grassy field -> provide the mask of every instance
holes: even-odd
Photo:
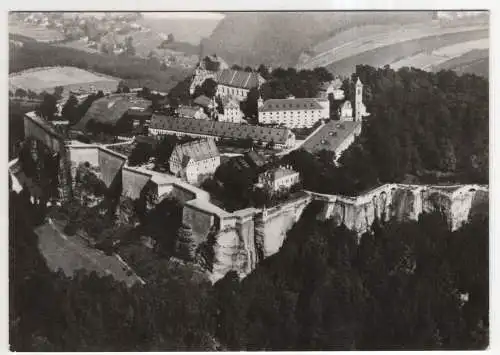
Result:
[[[486,77],[490,76],[489,75],[489,49],[485,49],[481,50],[473,50],[464,54],[461,56],[453,58],[438,65],[433,68],[435,71],[444,69],[449,70],[453,70],[459,73],[472,73]]]
[[[68,91],[80,88],[87,89],[93,86],[99,90],[115,90],[120,80],[120,79],[104,75],[94,73],[81,69],[73,67],[45,67],[30,69],[9,75],[9,89],[14,91],[18,88],[28,89],[38,93],[44,91],[51,91],[57,86],[62,86]]]
[[[10,21],[8,25],[8,29],[9,33],[21,35],[30,38],[43,42],[55,42],[64,40],[64,35],[57,30],[53,29],[48,29],[40,26],[36,26],[16,21]]]
[[[430,52],[422,52],[410,57],[399,60],[390,64],[392,68],[398,69],[405,66],[409,67],[413,67],[426,70],[445,62],[453,59],[454,58],[458,58],[473,50],[481,50],[489,48],[489,39],[484,39],[476,40],[449,45]]]
[[[364,64],[379,67],[410,57],[423,52],[431,52],[440,48],[463,42],[467,42],[484,38],[488,36],[488,30],[480,30],[476,31],[470,31],[458,33],[450,33],[443,35],[432,36],[381,47],[339,60],[326,67],[337,75],[343,75],[347,76],[354,72],[356,64]]]
[[[58,45],[58,46],[76,49],[79,50],[89,53],[99,53],[99,49],[95,49],[88,47],[86,42],[80,39],[59,44]]]
[[[451,43],[445,42],[441,46],[475,39],[488,38],[488,30],[487,26],[445,27],[435,26],[413,25],[411,26],[401,26],[398,28],[389,26],[383,30],[380,27],[378,33],[358,36],[349,35],[343,41],[339,41],[335,43],[333,48],[318,54],[307,61],[299,65],[300,68],[308,69],[320,66],[325,66],[369,52],[376,51],[383,47],[394,46],[412,41],[422,41],[430,37],[441,38],[446,41],[454,35],[464,36],[462,40],[458,39]],[[475,34],[471,39],[469,33]],[[396,55],[404,56],[395,51]],[[477,32],[482,34],[478,37]],[[355,37],[349,41],[345,40]]]

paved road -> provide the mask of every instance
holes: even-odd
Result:
[[[50,218],[47,223],[35,229],[35,231],[39,237],[39,248],[46,260],[47,264],[51,270],[61,269],[68,276],[72,276],[76,270],[84,269],[90,272],[95,271],[101,276],[112,275],[117,281],[124,281],[129,287],[137,282],[145,282],[132,271],[128,272],[131,268],[118,257],[114,255],[109,256],[100,251],[88,246],[84,240],[77,236],[69,236],[64,234],[59,226],[57,226]]]

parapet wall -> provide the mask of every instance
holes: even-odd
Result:
[[[440,210],[445,214],[452,230],[456,230],[469,219],[472,208],[478,208],[481,204],[480,200],[487,201],[488,188],[479,185],[429,186],[423,185],[387,184],[355,197],[349,197],[338,195],[328,195],[309,192],[314,199],[326,202],[319,219],[333,219],[339,224],[344,224],[350,229],[360,234],[368,231],[376,218],[386,220],[392,219],[403,220],[417,220],[422,213]],[[482,195],[481,199],[475,198],[478,193]]]
[[[488,193],[488,186],[472,185],[438,186],[391,184],[383,185],[354,197],[321,194],[309,191],[297,195],[290,200],[270,209],[257,209],[253,208],[232,212],[228,212],[210,203],[210,195],[205,191],[190,185],[171,175],[154,172],[140,167],[131,167],[126,165],[126,157],[102,147],[90,146],[86,148],[69,148],[70,158],[73,163],[88,161],[100,167],[103,179],[108,187],[121,172],[122,186],[122,195],[136,200],[148,182],[152,182],[157,188],[158,203],[165,197],[175,197],[184,204],[182,222],[192,229],[193,240],[197,246],[206,241],[209,233],[215,233],[214,260],[210,277],[214,283],[229,271],[234,270],[242,277],[249,274],[259,262],[279,251],[286,237],[286,233],[297,222],[306,206],[313,200],[324,201],[324,206],[318,219],[334,219],[338,224],[342,223],[359,235],[369,230],[376,219],[416,220],[424,212],[442,210],[447,217],[452,230],[457,229],[473,215],[482,209],[487,211]]]

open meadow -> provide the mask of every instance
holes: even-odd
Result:
[[[474,50],[486,50],[486,57],[488,56],[487,51],[489,47],[489,39],[485,38],[484,39],[476,40],[454,44],[452,45],[439,48],[433,51],[421,52],[413,56],[404,58],[404,59],[396,61],[389,65],[395,69],[398,69],[405,66],[426,70],[431,70],[440,64],[462,56],[467,53]]]
[[[30,69],[15,73],[9,74],[9,88],[12,92],[19,88],[26,90],[31,90],[38,93],[44,91],[50,92],[57,86],[63,86],[67,91],[81,89],[89,89],[93,86],[98,90],[115,90],[120,80],[120,79],[109,76],[94,73],[81,69],[73,67],[62,67],[43,67]]]
[[[49,29],[41,26],[37,26],[17,21],[9,21],[8,28],[9,33],[14,34],[21,35],[35,40],[41,42],[56,42],[64,40],[64,35],[59,31],[55,29]]]

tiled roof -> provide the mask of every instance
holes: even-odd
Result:
[[[115,125],[129,109],[134,108],[137,112],[137,108],[146,109],[151,105],[151,101],[140,98],[132,94],[119,94],[117,95],[112,95],[98,99],[99,100],[94,101],[84,116],[73,128],[79,130],[84,130],[87,124],[90,120],[94,120],[98,122]]]
[[[322,107],[316,98],[296,98],[292,99],[270,99],[265,101],[263,105],[258,111],[265,112],[277,111],[298,110],[313,110],[322,109]]]
[[[330,121],[323,126],[319,131],[303,143],[302,148],[312,153],[322,150],[327,150],[334,151],[344,142],[346,138],[353,134],[358,129],[361,124],[359,121]]]
[[[285,144],[291,132],[288,128],[265,127],[252,125],[224,122],[171,117],[153,114],[149,128],[158,129],[162,129],[170,131],[214,136],[224,138],[241,139],[250,138],[256,141],[270,142],[271,140],[275,143],[280,144]]]
[[[173,151],[172,155],[176,155],[183,163],[183,164],[192,159],[195,161],[200,161],[216,157],[220,155],[220,154],[214,140],[212,139],[204,139],[177,145],[176,145]]]
[[[216,80],[218,84],[234,87],[248,89],[259,86],[259,81],[263,81],[263,79],[259,73],[251,72],[240,71],[229,69],[224,69],[217,74]]]
[[[289,169],[285,167],[279,167],[265,172],[262,174],[270,174],[273,181],[275,181],[284,177],[291,175],[298,173],[297,172],[291,169]]]

